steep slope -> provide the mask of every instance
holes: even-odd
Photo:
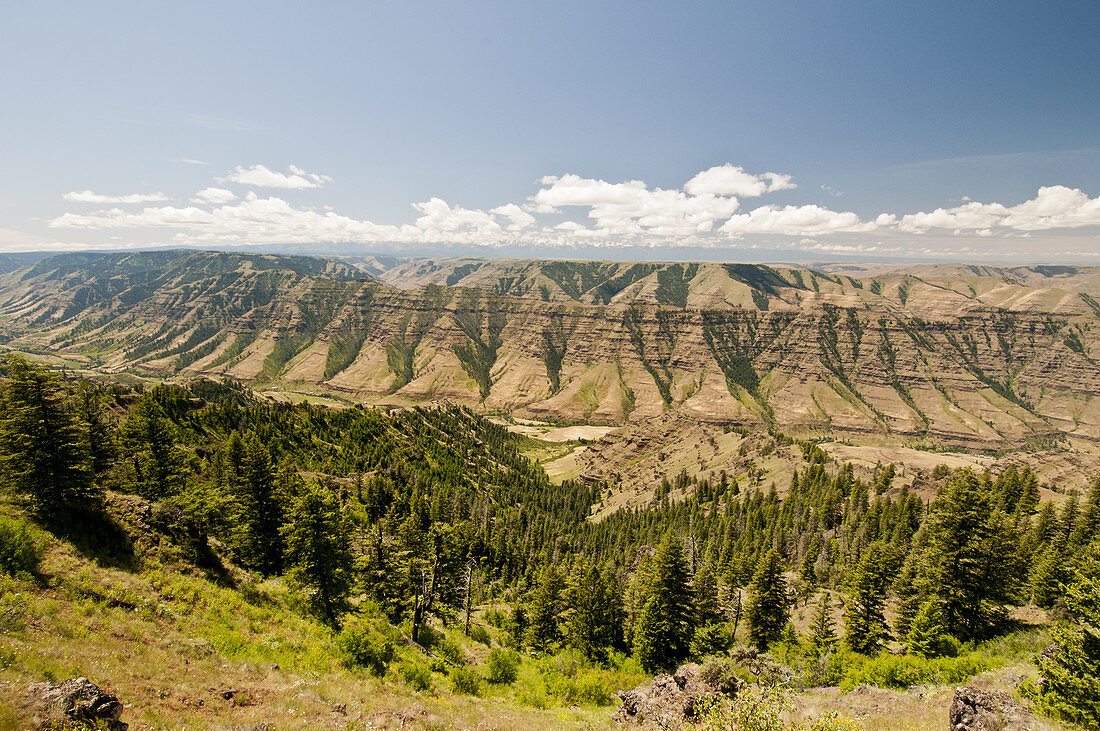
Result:
[[[923,267],[860,278],[800,269],[731,264],[648,264],[451,260],[376,263],[379,279],[416,288],[397,290],[338,260],[198,252],[162,252],[142,254],[61,256],[0,277],[0,325],[10,348],[57,353],[100,369],[158,376],[186,373],[222,374],[247,381],[324,391],[355,401],[398,403],[448,399],[529,417],[619,425],[677,411],[697,420],[723,424],[770,424],[789,434],[839,436],[864,442],[901,442],[920,447],[1001,450],[1068,446],[1067,438],[1100,444],[1100,379],[1096,270]]]

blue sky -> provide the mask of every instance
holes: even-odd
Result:
[[[168,245],[265,247],[340,244],[348,251],[686,258],[919,258],[997,261],[1100,261],[1100,2],[990,2],[534,3],[20,3],[0,10],[0,94],[0,250]]]

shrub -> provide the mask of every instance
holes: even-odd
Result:
[[[718,659],[705,664],[700,671],[700,677],[703,682],[727,695],[735,695],[738,690],[748,679],[746,672],[730,659]]]
[[[481,677],[476,670],[463,667],[459,667],[452,670],[450,677],[452,688],[455,692],[468,695],[478,695],[480,691],[481,681]]]
[[[842,690],[849,691],[862,684],[875,685],[894,688],[907,688],[913,685],[924,684],[950,685],[960,683],[991,668],[991,661],[979,653],[969,653],[955,658],[947,657],[928,659],[917,656],[901,656],[885,653],[860,663],[853,663],[845,672],[839,684]]]
[[[432,690],[432,684],[431,671],[423,665],[412,663],[405,663],[400,668],[400,672],[404,682],[415,690],[422,692],[426,692]]]
[[[510,617],[508,613],[500,609],[489,609],[484,614],[484,619],[486,623],[498,629],[505,630],[509,628],[510,624]]]
[[[393,658],[394,650],[392,642],[377,633],[371,631],[370,627],[360,620],[354,620],[343,628],[337,637],[336,643],[345,665],[352,668],[363,667],[376,676],[383,676],[389,663]]]
[[[436,652],[445,659],[456,665],[464,665],[466,661],[465,655],[459,643],[448,637],[437,643]]]
[[[489,633],[483,626],[474,624],[470,628],[469,637],[475,641],[487,646],[491,645],[491,639]]]
[[[11,575],[32,574],[36,572],[43,553],[42,548],[30,533],[29,526],[24,521],[0,516],[0,569]]]
[[[488,659],[488,666],[485,679],[491,684],[511,684],[517,679],[520,657],[518,653],[500,648],[494,648],[490,653]]]
[[[723,731],[734,728],[744,731],[777,731],[785,728],[781,715],[790,708],[789,698],[780,688],[772,686],[751,687],[734,699],[723,696],[716,696],[700,699],[698,721],[696,727],[699,731]]]

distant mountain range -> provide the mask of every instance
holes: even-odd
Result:
[[[46,258],[0,276],[0,335],[8,348],[61,356],[71,365],[151,376],[224,375],[272,388],[333,394],[348,400],[396,405],[444,398],[518,416],[617,425],[675,412],[704,423],[769,426],[792,435],[826,435],[858,441],[885,441],[921,447],[995,450],[1100,445],[1100,267],[999,267],[956,265],[832,265],[829,270],[749,264],[592,262],[378,257],[329,258],[187,251],[68,255]]]

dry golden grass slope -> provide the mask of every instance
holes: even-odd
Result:
[[[0,681],[4,686],[0,708],[0,728],[27,728],[25,689],[30,683],[84,676],[120,698],[126,706],[122,719],[133,729],[265,728],[274,729],[330,728],[347,729],[390,728],[588,728],[605,726],[613,710],[609,706],[536,708],[517,701],[515,687],[497,689],[485,685],[481,697],[452,694],[437,674],[434,693],[415,692],[398,679],[395,661],[385,679],[342,667],[331,630],[299,613],[294,592],[279,580],[256,584],[246,575],[229,567],[225,580],[216,581],[186,561],[184,551],[146,524],[149,506],[135,499],[112,494],[109,507],[131,541],[134,556],[101,563],[86,556],[72,544],[36,530],[37,538],[48,546],[38,578],[0,576]],[[466,647],[467,654],[476,657],[477,647]]]

